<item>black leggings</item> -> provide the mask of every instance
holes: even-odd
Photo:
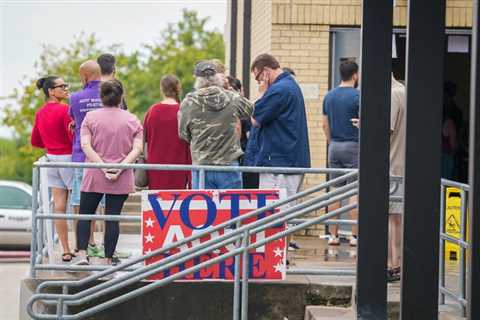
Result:
[[[105,221],[105,228],[104,240],[105,252],[105,258],[112,258],[113,254],[115,251],[119,236],[119,223],[116,221]],[[95,214],[99,203],[104,195],[103,193],[87,192],[81,192],[79,214]],[[128,194],[105,194],[106,199],[105,208],[105,215],[120,215],[124,202],[128,198]],[[91,222],[90,220],[80,220],[77,225],[77,241],[79,250],[86,250],[87,248],[90,234]]]

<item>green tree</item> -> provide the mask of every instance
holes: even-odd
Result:
[[[5,101],[14,101],[3,106],[3,115],[2,123],[13,129],[15,133],[15,140],[8,142],[1,141],[0,145],[4,151],[4,142],[10,146],[0,155],[4,158],[7,153],[10,160],[0,165],[0,178],[18,179],[30,182],[32,163],[41,156],[42,151],[34,148],[30,145],[30,135],[35,113],[45,100],[42,92],[36,88],[35,83],[38,78],[45,75],[57,75],[63,77],[71,86],[71,92],[82,89],[78,74],[78,70],[81,63],[89,59],[94,59],[103,52],[108,52],[116,55],[118,76],[125,85],[126,89],[126,99],[129,109],[142,119],[145,112],[150,106],[161,98],[159,83],[162,76],[169,73],[178,76],[181,81],[184,92],[189,92],[193,86],[193,70],[195,62],[202,59],[213,58],[224,60],[224,44],[222,35],[217,31],[209,31],[205,28],[209,18],[199,18],[196,12],[184,10],[182,14],[182,18],[177,24],[169,24],[166,29],[160,32],[161,38],[159,42],[151,44],[145,44],[143,50],[139,50],[126,54],[119,44],[103,47],[94,35],[87,35],[83,33],[73,39],[71,44],[60,48],[44,44],[43,50],[38,61],[34,64],[35,73],[33,77],[25,79],[21,88],[15,90]]]
[[[176,75],[181,81],[184,94],[189,92],[193,89],[194,78],[193,73],[195,63],[203,59],[217,58],[224,62],[225,51],[223,38],[222,34],[216,31],[207,31],[206,28],[209,18],[199,18],[195,11],[183,10],[183,17],[177,24],[169,24],[165,30],[161,32],[161,39],[159,42],[145,46],[147,59],[144,68],[144,74],[140,77],[136,77],[135,81],[129,81],[128,90],[133,91],[133,95],[137,98],[134,101],[133,110],[139,113],[143,113],[147,110],[149,106],[156,102],[161,98],[160,87],[160,80],[163,75],[168,74]],[[130,76],[135,77],[132,73]]]

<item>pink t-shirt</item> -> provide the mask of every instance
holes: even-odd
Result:
[[[98,154],[105,163],[120,163],[132,150],[134,138],[138,138],[143,139],[143,129],[140,122],[136,116],[127,111],[113,107],[105,107],[88,113],[87,114],[81,126],[81,136],[90,135],[92,147]],[[122,172],[116,181],[111,181],[107,179],[101,169],[85,169],[84,174],[81,191],[86,192],[93,192],[111,194],[127,194],[135,191],[133,170],[129,169]],[[88,157],[85,162],[92,162]]]

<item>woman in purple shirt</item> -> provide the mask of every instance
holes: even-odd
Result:
[[[117,80],[110,80],[101,84],[100,95],[103,104],[103,108],[89,112],[82,123],[81,132],[81,145],[86,157],[86,162],[99,163],[133,163],[142,151],[143,137],[143,129],[137,117],[119,107],[124,92],[122,84]],[[85,169],[81,189],[80,205],[79,214],[94,214],[101,199],[104,194],[106,198],[105,215],[119,215],[128,194],[135,191],[133,169],[124,170],[116,169]],[[116,265],[119,261],[114,255],[119,236],[119,227],[118,222],[108,221],[106,223],[104,240],[107,263]],[[88,264],[86,253],[90,231],[90,221],[79,221],[77,227],[77,240],[79,252],[81,259],[77,264]]]

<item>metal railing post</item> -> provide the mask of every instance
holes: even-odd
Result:
[[[233,258],[235,259],[234,272],[234,295],[233,300],[234,298],[233,309],[233,315],[232,319],[235,320],[239,320],[240,316],[240,255],[237,255]],[[236,247],[239,248],[242,244],[242,240],[240,239],[236,241]],[[240,220],[236,225],[237,228],[241,226]]]
[[[445,241],[442,236],[440,236],[439,263],[439,269],[440,287],[443,288],[445,287]],[[445,186],[442,182],[441,186],[440,209],[440,235],[443,235],[445,232],[445,191]],[[440,290],[440,299],[439,304],[445,304],[445,294]]]
[[[39,174],[39,167],[33,167],[32,174],[32,215],[31,219],[32,235],[30,253],[31,251],[30,260],[30,277],[32,278],[36,277],[35,266],[37,254],[37,222],[36,215],[37,217],[38,196]]]
[[[63,315],[68,315],[68,306],[67,304],[63,304],[63,308],[62,311]],[[68,286],[64,285],[63,287],[62,285],[62,294],[67,295],[68,295]]]
[[[199,172],[199,189],[204,189],[205,187],[205,178],[206,174],[205,169],[200,169]]]
[[[248,290],[249,268],[249,254],[248,250],[249,242],[249,231],[245,230],[243,234],[242,243],[243,252],[242,257],[242,279],[241,312],[241,320],[248,320]]]
[[[460,278],[459,285],[459,295],[461,299],[466,299],[466,249],[463,245],[459,245],[460,251],[460,267],[459,265],[460,270],[459,274]],[[461,223],[460,228],[460,237],[462,241],[466,241],[465,233],[466,233],[467,216],[466,211],[468,198],[467,193],[463,190],[461,190],[461,210],[460,215],[461,213],[460,219]],[[467,309],[465,305],[461,303],[462,312],[462,316],[466,317],[467,313]]]

